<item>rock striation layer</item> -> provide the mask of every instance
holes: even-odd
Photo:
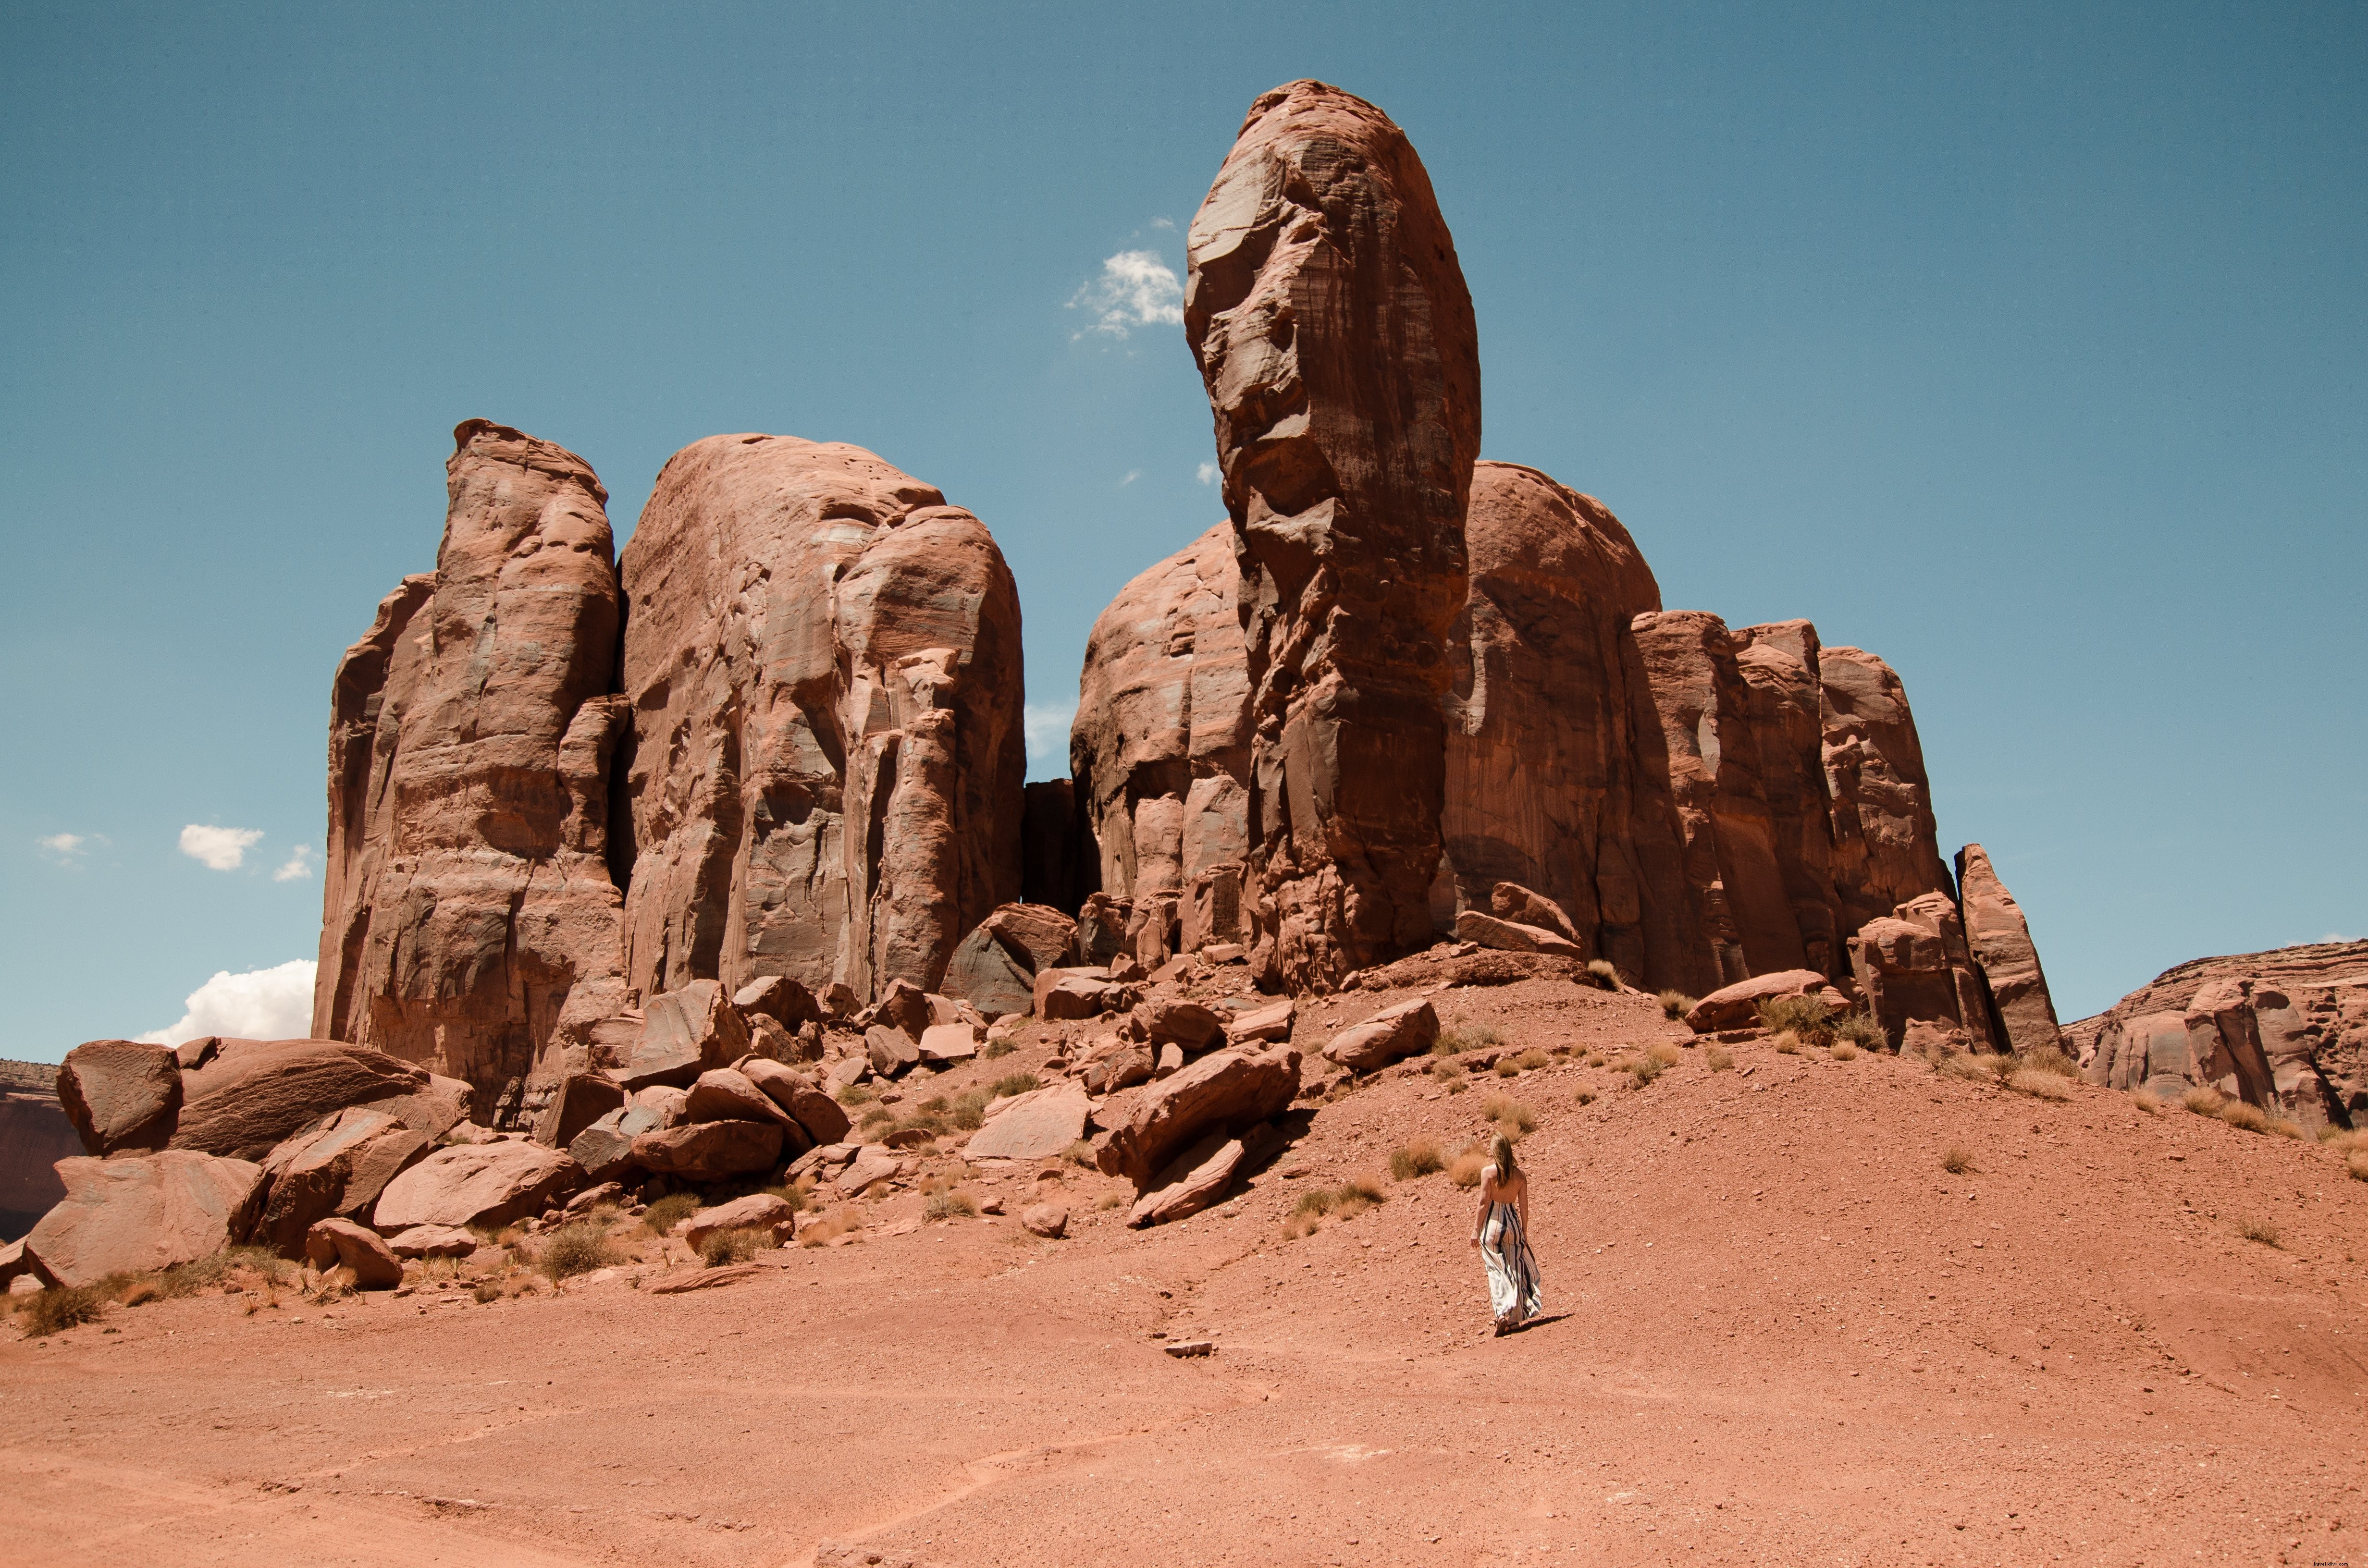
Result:
[[[623,639],[621,682],[632,716],[627,790],[636,852],[626,899],[623,970],[634,991],[652,994],[712,977],[731,992],[761,974],[789,975],[819,994],[836,982],[867,998],[894,979],[935,990],[960,938],[992,908],[1019,898],[1024,754],[1019,601],[1013,581],[985,526],[929,486],[858,448],[762,435],[712,437],[677,452],[664,469],[620,566],[633,611]]]
[[[1244,581],[1239,598],[1251,700],[1249,854],[1254,970],[1294,986],[1331,985],[1357,968],[1429,941],[1443,786],[1444,637],[1464,597],[1463,514],[1480,434],[1480,381],[1474,318],[1454,249],[1423,166],[1402,131],[1372,104],[1319,83],[1301,80],[1257,98],[1189,233],[1185,328],[1212,409],[1224,491]]]
[[[626,717],[613,688],[620,607],[604,489],[588,463],[563,448],[480,418],[459,426],[448,473],[449,509],[435,574],[409,578],[381,603],[373,628],[344,655],[334,686],[329,755],[329,835],[313,1036],[373,1046],[475,1086],[484,1100],[531,1069],[545,1044],[623,1006],[618,937],[620,899],[608,867],[608,763]]]

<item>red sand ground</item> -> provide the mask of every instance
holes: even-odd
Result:
[[[1939,1075],[1915,1060],[1780,1055],[1764,1043],[1734,1046],[1735,1071],[1712,1072],[1702,1049],[1643,1090],[1574,1062],[1452,1096],[1425,1075],[1386,1077],[1318,1110],[1307,1136],[1226,1208],[1144,1233],[1092,1205],[1120,1184],[1067,1167],[1072,1238],[1040,1242],[1007,1217],[875,1233],[918,1212],[918,1194],[891,1198],[864,1242],[768,1254],[757,1278],[723,1290],[658,1297],[618,1277],[488,1306],[426,1292],[243,1312],[219,1294],[124,1310],[43,1342],[0,1338],[6,1563],[803,1563],[820,1560],[949,1564],[2368,1562],[2368,1323],[2356,1254],[2368,1246],[2368,1191],[2324,1151],[2082,1086],[2063,1105]],[[1494,1341],[1468,1230],[1474,1199],[1438,1174],[1394,1186],[1387,1204],[1289,1242],[1282,1222],[1302,1188],[1384,1166],[1394,1145],[1424,1132],[1456,1145],[1480,1131],[1479,1101],[1501,1085],[1537,1111],[1525,1149],[1550,1320]],[[1537,980],[1438,996],[1449,1024],[1491,1023],[1513,1043],[1608,1045],[1670,1036],[1652,1004]],[[1303,1015],[1304,1044],[1398,997],[1363,995]],[[1026,1171],[971,1185],[1017,1208],[1038,1185]],[[1042,1061],[1040,1046],[932,1085],[947,1088]],[[1214,1339],[1211,1358],[1171,1359],[1153,1333]],[[2280,1246],[2241,1239],[2250,1220],[2276,1225]],[[1944,1173],[1950,1145],[1972,1151],[1973,1172]]]

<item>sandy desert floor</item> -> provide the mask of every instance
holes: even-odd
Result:
[[[1417,1069],[1396,1069],[1315,1111],[1302,1139],[1223,1208],[1142,1233],[1097,1203],[1121,1185],[1072,1165],[976,1176],[968,1189],[1020,1200],[1056,1188],[1076,1217],[1067,1240],[1030,1237],[1009,1217],[921,1222],[917,1192],[888,1198],[854,1244],[761,1253],[756,1276],[727,1288],[659,1296],[660,1265],[483,1305],[459,1290],[266,1308],[216,1293],[129,1309],[41,1341],[0,1335],[1,1562],[33,1564],[979,1564],[2368,1563],[2368,1188],[2325,1151],[2078,1085],[2063,1104],[1937,1074],[1919,1061],[1733,1045],[1726,1072],[1698,1047],[1646,1088],[1581,1062],[1586,1051],[1680,1035],[1650,1001],[1534,980],[1437,995],[1449,1025],[1489,1024],[1517,1046],[1575,1045],[1568,1062],[1454,1094]],[[1498,1090],[1528,1103],[1539,1124],[1525,1144],[1549,1316],[1494,1340],[1469,1230],[1474,1199],[1441,1175],[1388,1183],[1389,1151],[1422,1134],[1457,1147],[1484,1130],[1479,1103]],[[1284,1223],[1301,1190],[1379,1174],[1389,1201],[1294,1240]],[[1304,1046],[1397,998],[1363,994],[1303,1016]],[[985,1076],[1042,1061],[1043,1045],[967,1074]],[[1213,1355],[1179,1360],[1163,1343],[1206,1337]]]

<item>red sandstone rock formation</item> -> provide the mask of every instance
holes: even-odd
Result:
[[[1947,890],[1949,878],[1939,855],[1929,783],[1916,726],[1899,676],[1882,659],[1859,648],[1833,645],[1818,652],[1824,767],[1832,828],[1834,881],[1844,905],[1840,928],[1848,933],[1922,892]]]
[[[1190,229],[1186,331],[1212,406],[1226,503],[1245,570],[1240,606],[1252,699],[1250,853],[1255,969],[1295,985],[1331,986],[1352,970],[1429,941],[1443,789],[1444,637],[1464,597],[1463,515],[1480,431],[1479,369],[1471,301],[1427,175],[1403,132],[1372,105],[1319,83],[1301,81],[1259,97]]]
[[[2145,1087],[2173,1098],[2189,1085],[2204,1085],[2314,1126],[2330,1119],[2356,1127],[2368,1123],[2368,941],[2302,945],[2266,952],[2201,959],[2174,967],[2101,1014],[2065,1026],[2064,1037],[2090,1081],[2117,1088]]]
[[[2008,1048],[2019,1052],[2060,1046],[2060,1030],[2042,966],[2021,907],[2000,881],[1980,844],[1964,846],[1956,857],[1960,905],[1968,946],[1987,994],[1995,1030]]]
[[[711,437],[677,453],[663,472],[620,566],[632,606],[620,672],[633,718],[628,790],[636,853],[626,903],[624,971],[635,991],[650,994],[715,977],[731,992],[759,974],[788,974],[818,994],[838,982],[866,998],[893,979],[935,989],[960,938],[995,905],[1018,898],[1023,756],[1019,622],[1016,587],[985,526],[928,486],[855,447],[750,434]]]
[[[526,1074],[552,1042],[623,1006],[618,954],[619,895],[608,869],[608,759],[625,716],[612,690],[620,607],[603,487],[584,460],[552,444],[479,418],[460,425],[448,471],[449,515],[434,575],[409,578],[381,604],[373,629],[347,653],[335,680],[329,756],[329,840],[313,1035],[376,1047],[472,1084],[487,1102],[507,1080]]]

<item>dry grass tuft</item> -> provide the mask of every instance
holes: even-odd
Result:
[[[1123,1206],[1127,1201],[1122,1194],[1113,1191],[1104,1194],[1096,1206],[1097,1210],[1107,1210]]]
[[[1696,1005],[1697,999],[1677,990],[1669,989],[1659,992],[1658,1000],[1667,1017],[1674,1020],[1681,1017]]]
[[[503,1298],[504,1292],[499,1285],[490,1281],[484,1281],[477,1284],[472,1291],[472,1299],[479,1304],[489,1304]]]
[[[1713,1046],[1705,1051],[1705,1062],[1712,1072],[1724,1072],[1732,1070],[1734,1063],[1732,1055],[1723,1048]]]
[[[1941,1163],[1944,1170],[1952,1175],[1961,1175],[1975,1171],[1973,1153],[1962,1145],[1952,1145],[1943,1153]]]
[[[1830,1021],[1831,1034],[1837,1041],[1849,1043],[1862,1051],[1872,1051],[1885,1049],[1887,1042],[1881,1025],[1865,1011],[1853,1011]]]
[[[1772,1042],[1774,1050],[1781,1054],[1800,1054],[1803,1049],[1803,1039],[1794,1031],[1787,1029],[1777,1034]]]
[[[2237,1233],[2245,1239],[2274,1248],[2282,1247],[2282,1233],[2275,1224],[2266,1219],[2250,1219],[2240,1222],[2237,1227]]]
[[[2215,1090],[2208,1086],[2196,1086],[2189,1089],[2182,1095],[2180,1102],[2184,1108],[2193,1113],[2205,1116],[2218,1116],[2226,1099]]]
[[[2268,1131],[2271,1119],[2260,1108],[2241,1100],[2225,1100],[2217,1112],[2219,1119],[2227,1124],[2244,1131],[2259,1133]]]
[[[2283,1118],[2271,1117],[2268,1122],[2268,1131],[2274,1135],[2299,1142],[2306,1140],[2305,1131],[2299,1124]]]
[[[619,1261],[619,1252],[610,1243],[603,1226],[586,1220],[560,1227],[548,1235],[541,1250],[539,1267],[554,1282],[577,1275],[586,1274]]]
[[[1591,982],[1601,989],[1617,992],[1622,986],[1622,979],[1615,966],[1608,960],[1600,958],[1588,961],[1586,972]]]
[[[1380,1182],[1373,1177],[1353,1176],[1337,1187],[1314,1187],[1301,1192],[1286,1225],[1286,1233],[1293,1238],[1312,1233],[1323,1219],[1347,1220],[1387,1200],[1387,1193]]]
[[[1665,1069],[1676,1066],[1683,1061],[1682,1050],[1673,1042],[1660,1041],[1650,1045],[1644,1052],[1645,1057],[1660,1068]]]
[[[1759,1003],[1756,1010],[1762,1026],[1776,1034],[1791,1032],[1810,1043],[1823,1044],[1832,1037],[1832,1010],[1829,1005],[1817,995],[1769,998]]]
[[[860,1084],[844,1085],[837,1092],[836,1096],[842,1106],[852,1108],[871,1102],[877,1097],[873,1089]]]
[[[742,1227],[711,1233],[700,1243],[700,1255],[704,1265],[712,1267],[746,1261],[757,1251],[777,1248],[780,1244],[769,1228]]]
[[[652,1234],[663,1237],[670,1233],[675,1226],[703,1206],[696,1193],[682,1192],[661,1198],[649,1205],[642,1217],[642,1226]]]
[[[992,1061],[1014,1053],[1018,1048],[1017,1044],[1008,1037],[989,1040],[981,1053],[983,1060]]]
[[[1483,1103],[1482,1111],[1508,1138],[1518,1141],[1535,1130],[1537,1122],[1533,1110],[1525,1102],[1502,1095],[1491,1095]]]
[[[104,1310],[101,1295],[97,1289],[52,1287],[23,1299],[18,1312],[27,1337],[46,1337],[78,1325],[97,1321]]]
[[[1095,1167],[1095,1155],[1090,1142],[1083,1138],[1075,1142],[1063,1152],[1063,1157],[1071,1163],[1089,1169]]]
[[[1552,1065],[1552,1057],[1544,1051],[1536,1048],[1532,1048],[1522,1052],[1515,1059],[1518,1066],[1525,1071],[1533,1071]]]
[[[780,1199],[786,1203],[792,1213],[803,1212],[809,1205],[809,1187],[803,1184],[811,1179],[811,1172],[797,1184],[784,1184],[772,1186],[760,1189],[767,1194]]]
[[[864,1210],[859,1202],[841,1205],[799,1231],[796,1241],[803,1247],[817,1247],[839,1236],[860,1231],[864,1222]]]
[[[995,1098],[1014,1096],[1041,1088],[1043,1085],[1038,1074],[1029,1072],[1009,1074],[999,1078],[991,1085],[990,1097]]]
[[[2368,1148],[2354,1148],[2346,1156],[2347,1170],[2351,1177],[2368,1183]]]
[[[2014,1072],[2007,1081],[2009,1087],[2020,1093],[2057,1102],[2069,1101],[2073,1096],[2073,1090],[2064,1077],[2051,1072],[2026,1069]]]
[[[2022,1054],[2019,1062],[2023,1070],[2052,1074],[2067,1079],[2078,1079],[2081,1075],[2079,1068],[2064,1051],[2054,1046],[2044,1046]]]
[[[1393,1179],[1403,1182],[1445,1169],[1445,1159],[1437,1140],[1424,1138],[1412,1141],[1394,1151],[1390,1157],[1390,1168]]]
[[[1993,1063],[1999,1059],[1984,1057],[1971,1053],[1954,1053],[1944,1056],[1936,1065],[1936,1071],[1944,1075],[1973,1083],[1996,1083],[1999,1081],[1998,1070]]]
[[[1497,1062],[1493,1069],[1494,1074],[1500,1078],[1511,1078],[1519,1075],[1521,1070],[1520,1062],[1515,1058],[1506,1057]]]
[[[2144,1088],[2131,1090],[2130,1096],[2136,1108],[2148,1115],[2158,1114],[2163,1108],[2162,1102]]]
[[[1449,1166],[1448,1175],[1452,1184],[1462,1188],[1472,1188],[1479,1184],[1483,1168],[1487,1163],[1485,1153],[1475,1146],[1467,1148],[1457,1155]]]
[[[974,1217],[978,1211],[977,1200],[967,1192],[956,1188],[931,1193],[925,1201],[925,1217],[930,1221],[939,1221],[960,1217]]]
[[[1849,1061],[1856,1059],[1860,1053],[1857,1048],[1849,1041],[1838,1039],[1830,1050],[1832,1059],[1839,1061]]]
[[[1574,1095],[1574,1101],[1577,1106],[1584,1107],[1592,1103],[1598,1096],[1592,1089],[1582,1088]]]
[[[2317,1136],[2319,1142],[2340,1153],[2346,1153],[2356,1148],[2368,1148],[2368,1131],[2347,1129],[2332,1123],[2322,1125]]]

